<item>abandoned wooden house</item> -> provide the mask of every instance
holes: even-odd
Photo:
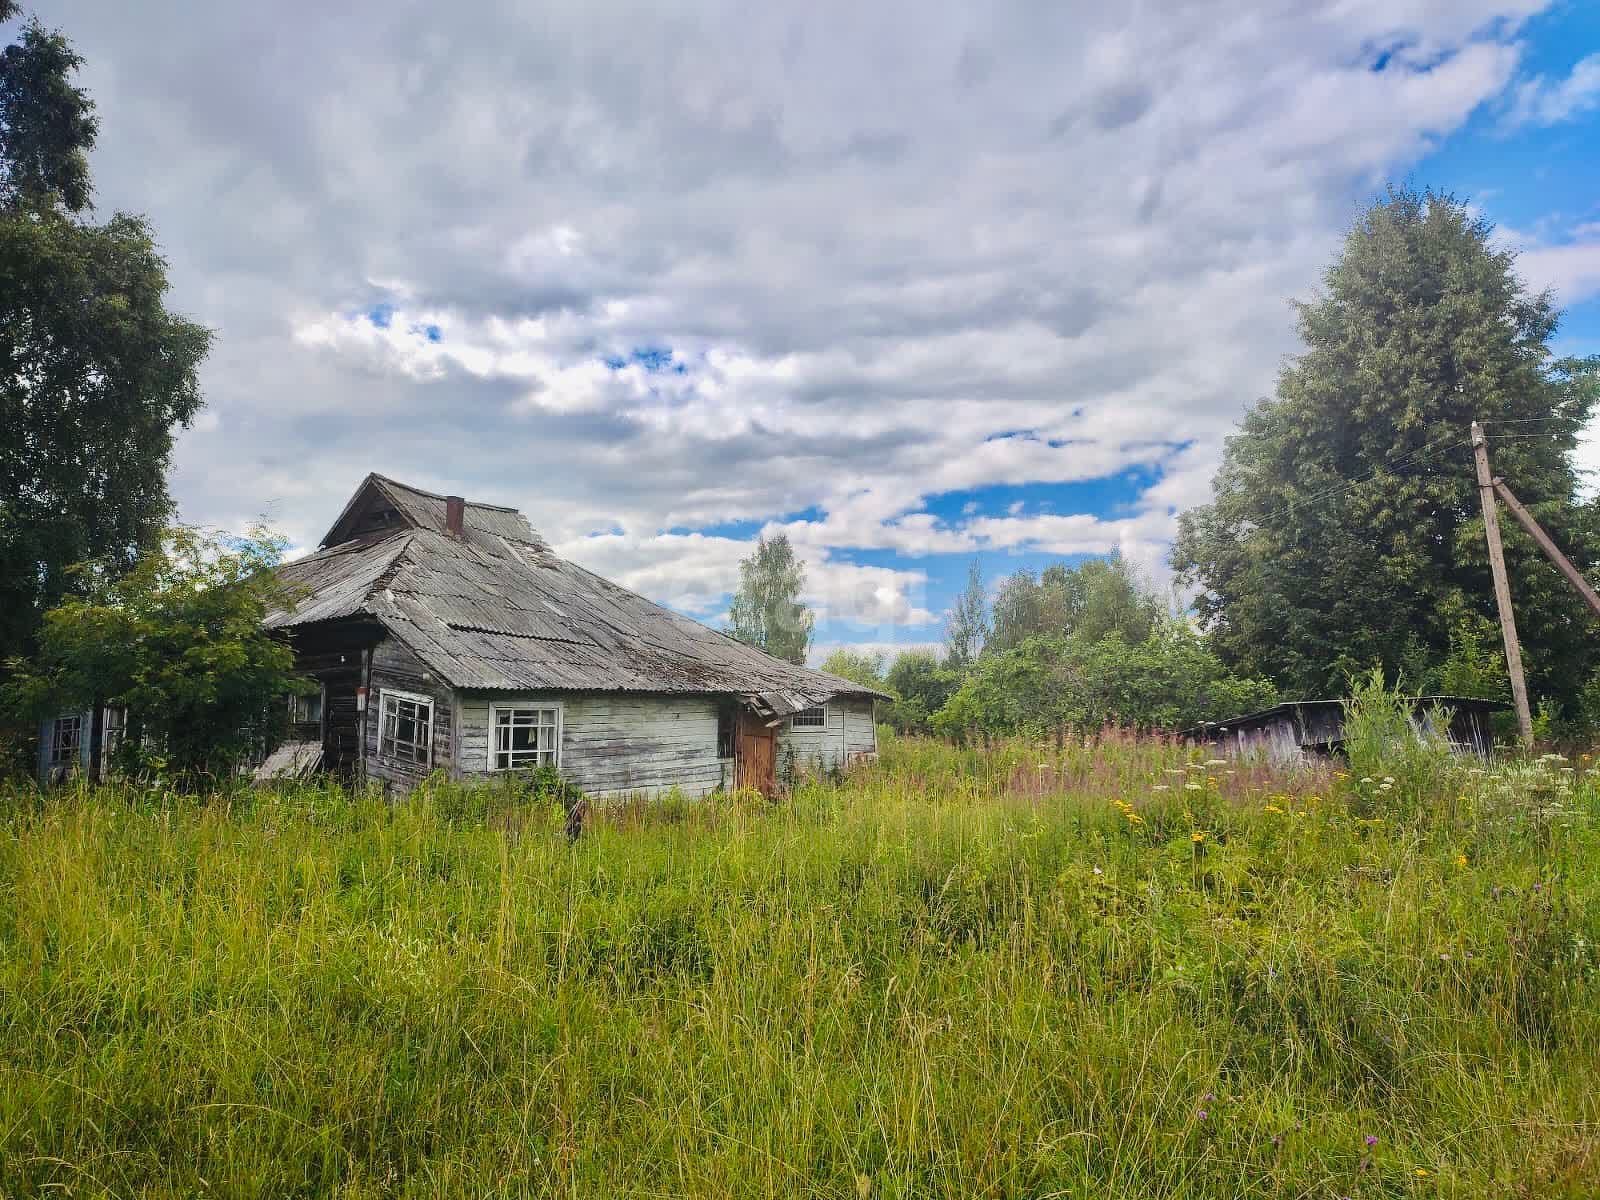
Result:
[[[458,779],[550,766],[591,796],[678,790],[694,796],[733,785],[770,789],[785,762],[802,769],[840,766],[876,753],[873,689],[788,663],[686,618],[558,557],[515,509],[437,495],[373,474],[362,482],[315,553],[279,569],[295,597],[293,607],[269,614],[268,625],[290,639],[300,669],[321,686],[318,694],[296,700],[290,741],[267,766],[298,773],[320,766],[405,789],[436,770]]]
[[[1216,754],[1244,756],[1255,755],[1280,763],[1338,754],[1344,749],[1346,700],[1329,699],[1284,702],[1259,712],[1224,721],[1203,723],[1180,732],[1180,739],[1211,747]],[[1441,714],[1448,714],[1448,725],[1443,731],[1450,747],[1459,753],[1486,755],[1493,749],[1492,714],[1509,708],[1505,702],[1458,696],[1424,696],[1412,700],[1412,726],[1420,733],[1434,733]]]

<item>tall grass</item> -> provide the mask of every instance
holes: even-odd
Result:
[[[985,752],[919,742],[889,743],[880,763],[836,782],[808,781],[781,804],[740,797],[613,807],[570,844],[557,814],[508,792],[431,785],[400,805],[319,786],[206,801],[128,785],[0,799],[0,1195],[432,1195],[960,1197],[1592,1196],[1600,1193],[1600,979],[1600,791],[1585,764],[1452,769],[1427,786],[1193,760],[1177,747],[1114,739],[1057,750],[1013,743]]]

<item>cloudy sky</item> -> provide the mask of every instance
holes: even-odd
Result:
[[[1130,4],[998,3],[615,4],[594,0],[275,4],[37,0],[32,8],[75,40],[103,123],[94,163],[98,207],[147,213],[172,264],[173,304],[218,334],[202,376],[209,407],[175,452],[173,490],[187,520],[238,528],[262,512],[301,546],[314,545],[366,471],[519,508],[566,555],[693,615],[715,620],[758,531],[786,529],[807,561],[821,643],[931,643],[974,554],[991,580],[1020,567],[1119,549],[1159,574],[1178,510],[1205,499],[1222,440],[1295,346],[1289,298],[1309,296],[1356,210],[1391,178],[1450,189],[1478,204],[1522,250],[1523,277],[1567,306],[1561,350],[1600,353],[1600,4],[1576,0],[1135,0]]]

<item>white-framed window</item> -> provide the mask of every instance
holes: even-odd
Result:
[[[546,703],[507,702],[490,704],[490,734],[488,770],[501,771],[560,765],[562,707],[558,704]]]
[[[381,694],[379,741],[379,760],[426,766],[431,765],[431,748],[433,721],[433,701],[430,697],[385,688]]]
[[[827,711],[826,706],[818,706],[795,712],[790,719],[790,725],[792,729],[809,728],[825,728],[827,723]]]
[[[55,767],[71,767],[79,762],[82,743],[83,722],[80,714],[58,716],[52,724],[50,744],[50,766]]]

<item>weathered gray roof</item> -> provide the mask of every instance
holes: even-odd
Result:
[[[279,569],[279,576],[299,597],[292,611],[275,611],[266,620],[270,628],[288,629],[364,614],[376,618],[443,680],[454,687],[493,690],[579,690],[742,695],[775,717],[841,696],[879,694],[852,682],[782,661],[658,605],[555,555],[513,510],[489,510],[516,518],[511,533],[496,533],[471,519],[476,506],[468,505],[468,537],[459,539],[444,532],[444,507],[411,499],[429,494],[398,486],[384,492],[411,506],[404,511],[415,526],[334,545]]]

